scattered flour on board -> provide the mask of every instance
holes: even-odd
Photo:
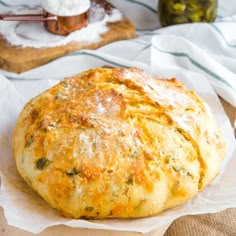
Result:
[[[102,19],[102,11],[101,6],[97,5],[93,5],[93,16],[90,21],[88,26],[72,33],[67,36],[54,35],[46,30],[42,22],[30,22],[8,21],[2,21],[0,25],[0,32],[10,44],[17,46],[25,47],[42,48],[47,48],[61,46],[65,45],[72,42],[89,43],[93,43],[101,41],[101,35],[108,31],[107,23],[112,22],[116,22],[122,19],[123,17],[120,11],[114,8],[108,15],[104,13],[104,17]],[[17,12],[17,14],[24,14],[29,12],[32,13],[32,9],[27,9],[21,8],[13,12]],[[102,20],[93,22],[94,18]],[[35,12],[38,13],[40,9],[36,9]]]

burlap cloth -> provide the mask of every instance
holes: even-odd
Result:
[[[228,209],[219,213],[213,214],[195,215],[182,217],[174,221],[167,231],[163,236],[236,236],[236,209]],[[225,101],[221,100],[225,110],[230,119],[232,125],[235,129],[236,109],[232,107],[227,103]]]
[[[173,222],[173,223],[168,229],[164,236],[236,236],[236,209],[229,209],[220,213],[212,214],[197,215],[189,216],[182,217]]]

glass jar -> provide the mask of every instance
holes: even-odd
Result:
[[[159,0],[158,7],[158,12],[160,20],[161,25],[164,26],[186,23],[197,22],[211,22],[215,20],[217,9],[217,0]]]

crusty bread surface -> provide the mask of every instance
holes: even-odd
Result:
[[[79,74],[65,80],[34,98],[27,103],[19,116],[15,129],[13,139],[13,152],[18,171],[28,184],[32,188],[52,207],[57,209],[63,215],[67,217],[92,219],[113,218],[134,218],[154,215],[164,210],[184,203],[192,198],[212,181],[217,174],[225,154],[225,141],[214,120],[208,105],[194,92],[186,89],[183,84],[174,79],[155,79],[135,68],[126,69],[122,68],[96,68]]]

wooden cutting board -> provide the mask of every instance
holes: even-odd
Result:
[[[121,20],[107,25],[108,31],[101,36],[101,40],[95,43],[90,43],[72,42],[62,46],[53,47],[49,48],[43,48],[21,47],[12,45],[4,39],[4,35],[0,35],[0,68],[9,71],[19,73],[29,70],[48,63],[71,52],[83,49],[95,49],[105,45],[112,42],[120,40],[133,39],[136,35],[135,28],[128,18],[124,17]],[[91,0],[94,2],[104,8],[104,10],[108,13],[111,8],[116,8],[109,3],[103,0]]]

